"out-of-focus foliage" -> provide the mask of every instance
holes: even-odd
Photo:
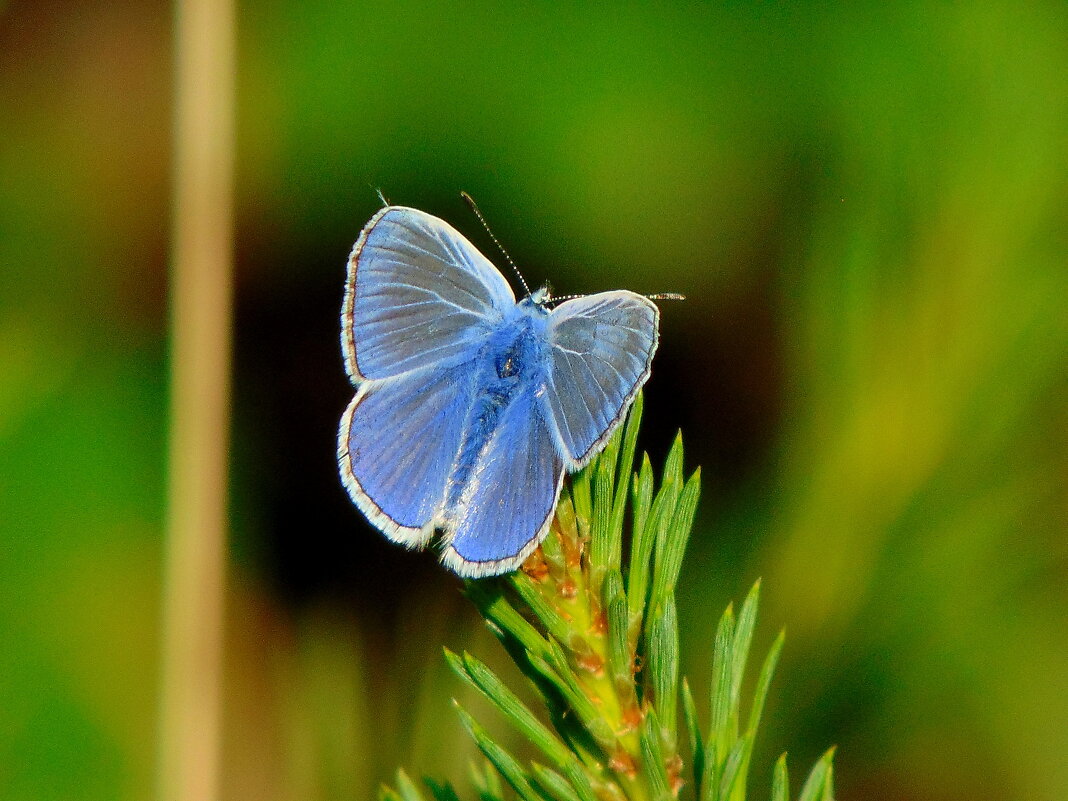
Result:
[[[335,331],[346,252],[377,203],[373,189],[445,217],[486,245],[456,193],[471,191],[532,283],[549,278],[560,293],[616,288],[684,291],[691,300],[664,308],[661,347],[646,397],[647,447],[660,457],[679,426],[705,476],[702,506],[678,592],[682,652],[705,660],[682,671],[705,676],[716,622],[705,615],[764,576],[763,620],[791,632],[764,720],[769,749],[754,755],[754,775],[770,775],[773,757],[789,745],[793,764],[812,764],[824,743],[839,743],[835,780],[843,799],[1058,798],[1068,796],[1068,370],[1068,11],[1061,2],[802,7],[683,5],[614,9],[394,3],[379,6],[275,0],[239,8],[238,245],[232,586],[227,649],[226,798],[364,799],[401,763],[458,780],[473,753],[446,703],[456,689],[439,648],[490,650],[452,580],[425,558],[389,547],[357,520],[333,472],[333,430],[347,397]],[[172,8],[127,0],[100,5],[74,1],[0,4],[0,798],[146,798],[152,787],[166,423],[166,266]],[[477,698],[459,698],[482,721]]]

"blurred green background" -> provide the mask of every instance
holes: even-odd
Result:
[[[560,294],[614,288],[685,292],[688,302],[663,306],[661,348],[648,390],[644,446],[659,460],[677,426],[708,480],[680,594],[687,673],[706,688],[712,626],[723,606],[764,576],[760,648],[785,624],[789,633],[755,773],[769,777],[772,758],[787,748],[797,770],[837,742],[839,796],[858,799],[1068,799],[1068,18],[1063,2],[877,5],[659,4],[655,8],[431,3],[353,4],[275,0],[239,5],[237,255],[231,575],[226,653],[223,779],[226,799],[365,799],[401,763],[418,773],[461,778],[472,753],[446,701],[462,691],[439,657],[442,644],[500,658],[495,645],[432,556],[403,553],[369,530],[346,500],[334,467],[335,424],[350,395],[336,340],[347,251],[384,191],[391,200],[442,215],[492,253],[457,192],[469,190],[532,283],[549,279]],[[154,786],[167,421],[167,276],[171,155],[172,8],[165,3],[0,2],[0,799],[146,799]]]

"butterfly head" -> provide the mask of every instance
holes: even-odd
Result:
[[[547,315],[551,310],[551,304],[555,303],[557,299],[553,297],[551,288],[547,283],[519,301],[519,306]]]
[[[543,308],[553,301],[552,291],[550,285],[546,283],[527,297],[531,304]]]

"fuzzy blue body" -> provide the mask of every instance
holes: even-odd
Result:
[[[436,531],[444,532],[443,561],[462,576],[492,575],[516,568],[546,534],[566,472],[579,469],[600,449],[647,377],[657,338],[657,309],[649,300],[624,290],[581,297],[550,308],[545,291],[517,301],[503,277],[471,244],[441,220],[415,210],[388,206],[370,221],[353,250],[342,316],[342,342],[348,372],[358,390],[342,419],[337,443],[341,477],[355,504],[390,538],[411,547],[424,547]]]
[[[489,333],[483,346],[467,368],[471,389],[466,395],[470,400],[470,408],[462,415],[465,422],[460,447],[449,481],[449,490],[446,501],[446,518],[454,518],[461,500],[461,492],[470,482],[475,466],[489,444],[506,408],[533,392],[544,387],[544,370],[548,313],[544,308],[525,300],[514,305],[496,329]]]

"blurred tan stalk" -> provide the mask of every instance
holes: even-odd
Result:
[[[219,796],[220,713],[226,556],[232,246],[232,182],[234,15],[232,0],[179,0],[176,7],[175,140],[171,298],[171,391],[169,476],[158,779],[160,801],[209,801]]]

